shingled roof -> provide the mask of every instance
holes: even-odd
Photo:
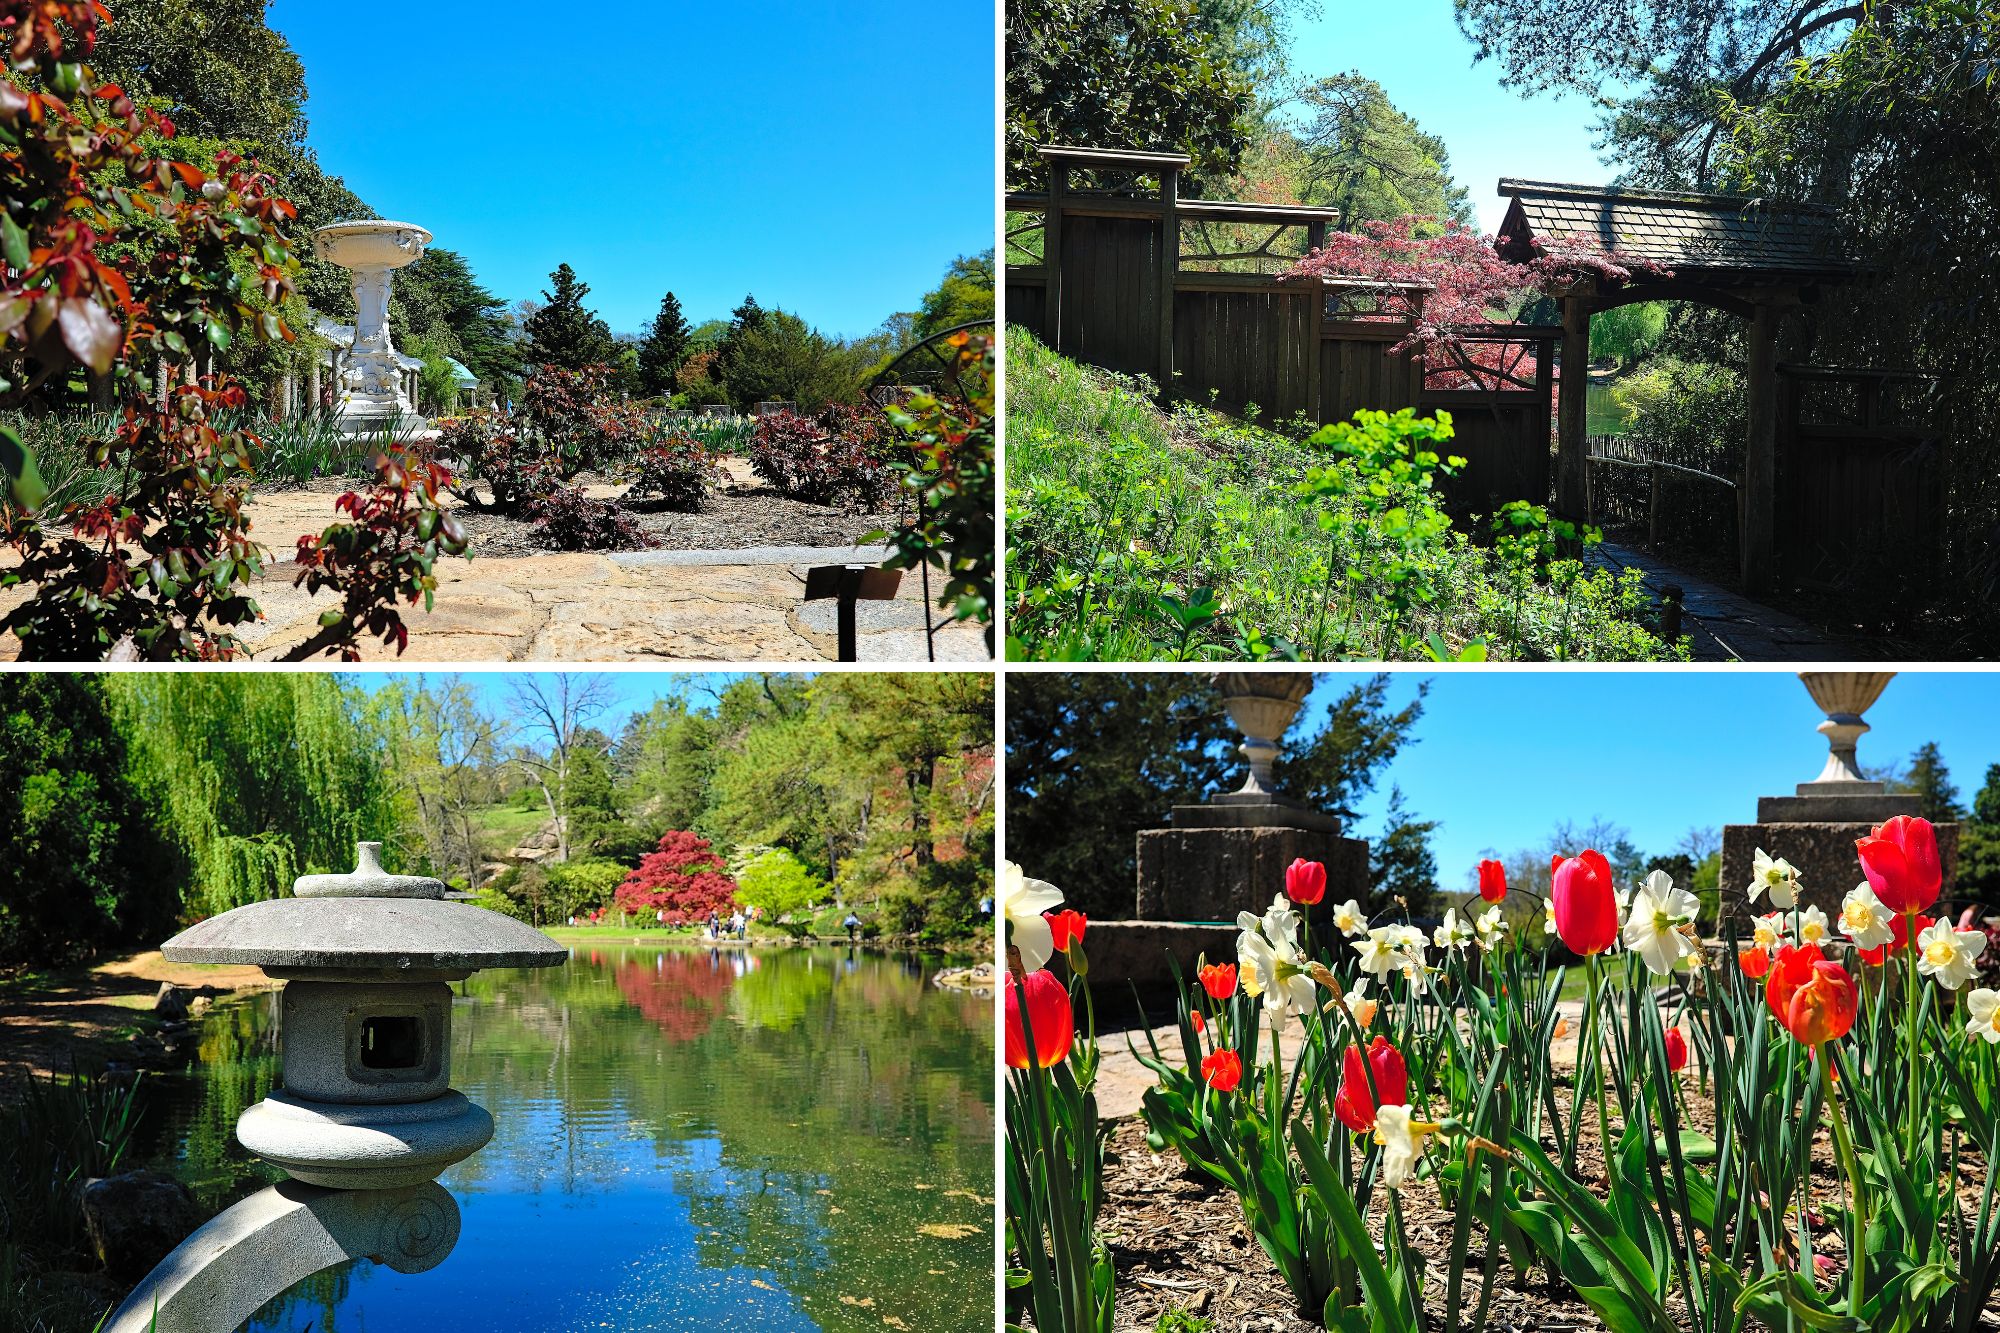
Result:
[[[1851,274],[1855,267],[1844,251],[1832,212],[1822,208],[1741,197],[1501,179],[1498,193],[1512,199],[1496,239],[1502,256],[1518,261],[1530,257],[1533,236],[1591,238],[1613,253],[1645,259],[1674,270],[1677,276],[1837,276]]]

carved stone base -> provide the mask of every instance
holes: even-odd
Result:
[[[1240,911],[1259,913],[1284,889],[1286,867],[1296,858],[1322,862],[1327,868],[1327,887],[1323,900],[1307,913],[1314,922],[1329,917],[1334,906],[1351,898],[1365,898],[1370,890],[1368,844],[1321,828],[1267,827],[1192,827],[1144,830],[1137,835],[1137,917],[1146,921],[1233,922]]]
[[[1808,821],[1724,826],[1720,886],[1723,915],[1736,921],[1739,935],[1747,935],[1749,918],[1771,910],[1766,897],[1749,904],[1746,889],[1751,879],[1754,854],[1758,848],[1788,861],[1800,872],[1799,906],[1818,906],[1832,921],[1837,919],[1844,896],[1865,879],[1854,847],[1858,839],[1869,835],[1881,820],[1859,822]],[[1955,879],[1959,825],[1938,825],[1936,830],[1944,881],[1943,897],[1950,897]],[[1766,798],[1770,800],[1816,801],[1828,798]]]

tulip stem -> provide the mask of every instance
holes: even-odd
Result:
[[[1606,1187],[1610,1188],[1612,1180],[1612,1150],[1608,1127],[1608,1114],[1601,1045],[1602,1039],[1599,963],[1598,954],[1587,955],[1588,1002],[1590,1006],[1587,1031],[1591,1038],[1592,1079],[1597,1107],[1601,1151]]]
[[[1909,1102],[1909,1140],[1905,1160],[1914,1167],[1920,1123],[1921,1080],[1918,1019],[1919,995],[1916,913],[1912,910],[1906,914],[1906,1019]]]
[[[1830,1050],[1826,1043],[1815,1049],[1815,1061],[1819,1067],[1823,1092],[1837,1150],[1848,1180],[1850,1199],[1848,1262],[1850,1281],[1850,1314],[1858,1318],[1861,1312],[1864,1296],[1866,1217],[1861,1173],[1845,1120],[1837,1100],[1832,1076]]]

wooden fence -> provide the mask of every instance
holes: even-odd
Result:
[[[1435,366],[1397,347],[1409,333],[1408,323],[1375,315],[1370,285],[1281,278],[1274,272],[1323,242],[1334,214],[1311,208],[1178,199],[1178,173],[1186,158],[1048,147],[1049,193],[1008,196],[1007,317],[1065,355],[1109,370],[1150,377],[1166,398],[1190,401],[1271,423],[1342,421],[1360,409],[1451,411],[1456,432],[1451,451],[1469,460],[1461,474],[1440,483],[1446,503],[1460,512],[1490,512],[1510,499],[1544,503],[1550,497],[1554,326],[1501,326],[1474,332],[1468,341],[1484,350],[1471,366]],[[1072,189],[1072,172],[1119,180],[1118,189]]]

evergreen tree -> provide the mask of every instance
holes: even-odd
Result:
[[[551,276],[553,290],[543,292],[544,304],[526,321],[525,330],[529,340],[526,359],[532,364],[575,370],[594,365],[611,365],[617,358],[617,350],[608,325],[583,303],[590,289],[565,262]]]
[[[1374,894],[1366,908],[1373,914],[1399,900],[1411,916],[1422,917],[1432,915],[1436,906],[1437,868],[1430,842],[1439,822],[1417,818],[1407,810],[1401,789],[1392,787],[1382,831],[1370,844],[1370,868]]]
[[[1934,823],[1955,822],[1963,816],[1963,810],[1958,801],[1959,791],[1950,779],[1936,742],[1926,742],[1913,755],[1904,783],[1905,788],[1919,798],[1921,816]]]
[[[1991,903],[2000,898],[2000,763],[1987,767],[1984,783],[1975,796],[1970,819],[1961,824],[1955,894],[1960,897]]]
[[[677,391],[676,374],[687,353],[692,330],[685,318],[676,295],[670,290],[663,298],[658,313],[647,329],[638,349],[637,360],[637,378],[642,393],[667,397]]]
[[[1972,811],[1972,820],[1979,824],[2000,827],[2000,764],[1989,764],[1985,774],[1984,783],[1975,796]]]

